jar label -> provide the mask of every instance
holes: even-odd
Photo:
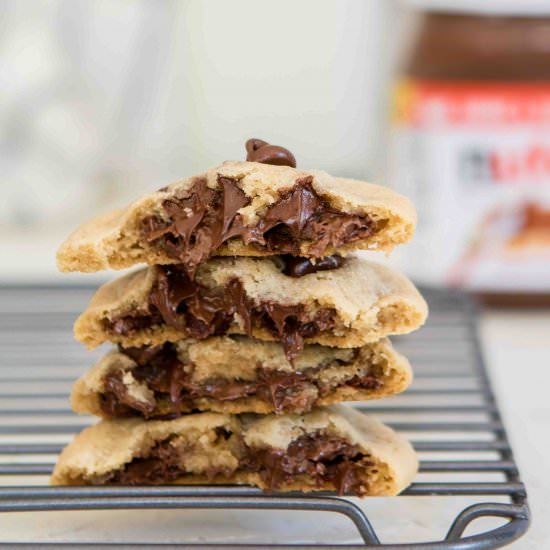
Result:
[[[449,82],[416,80],[407,80],[397,83],[394,98],[388,182],[415,201],[419,215],[418,230],[413,242],[401,252],[404,268],[420,282],[461,286],[477,290],[550,292],[550,84],[542,83]]]

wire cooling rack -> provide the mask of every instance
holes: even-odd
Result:
[[[71,324],[92,295],[92,288],[56,287],[0,287],[0,546],[34,548],[40,545],[58,548],[64,543],[76,548],[114,546],[117,530],[106,539],[99,534],[108,521],[95,511],[126,512],[125,525],[138,532],[145,516],[137,510],[163,510],[149,528],[153,538],[119,541],[117,548],[154,547],[163,534],[154,530],[169,513],[179,513],[175,531],[166,543],[206,543],[208,547],[245,542],[248,548],[263,547],[265,542],[295,546],[302,543],[317,547],[341,546],[361,548],[410,549],[485,549],[501,547],[520,537],[528,529],[529,517],[525,493],[480,354],[474,306],[464,294],[444,291],[423,291],[431,307],[430,321],[422,330],[394,340],[397,348],[409,357],[415,371],[415,381],[407,393],[377,402],[358,404],[410,438],[422,459],[418,479],[399,498],[346,499],[329,493],[278,495],[266,495],[250,487],[49,487],[46,482],[60,450],[76,432],[94,421],[87,417],[78,417],[69,410],[68,397],[71,383],[105,350],[88,353],[72,340]],[[70,515],[85,511],[93,528],[86,530],[85,523],[63,535],[46,512],[72,511],[62,515],[61,525],[71,521]],[[249,520],[244,534],[260,525],[254,538],[221,532],[239,520],[238,512]],[[344,526],[332,522],[344,516]],[[186,524],[185,513],[193,517]]]

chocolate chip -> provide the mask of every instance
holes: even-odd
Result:
[[[320,271],[331,270],[341,267],[344,263],[344,258],[338,255],[328,256],[319,259],[314,263],[308,258],[285,255],[281,257],[284,265],[282,272],[286,275],[291,277],[298,278]]]
[[[280,146],[272,145],[262,140],[253,138],[247,141],[245,145],[247,152],[247,161],[282,166],[296,167],[296,160],[293,154],[287,149]]]

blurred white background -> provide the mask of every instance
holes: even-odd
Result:
[[[537,292],[550,294],[550,170],[533,179],[529,173],[501,182],[484,173],[476,181],[466,181],[458,162],[465,152],[491,162],[491,153],[504,151],[510,160],[534,148],[550,156],[550,117],[537,124],[501,124],[489,129],[475,119],[462,128],[401,121],[389,125],[393,85],[397,76],[409,76],[400,60],[413,56],[423,28],[404,6],[411,4],[473,9],[485,19],[479,39],[466,36],[473,26],[464,24],[455,35],[455,60],[470,45],[485,69],[476,69],[482,84],[487,67],[502,65],[514,69],[499,79],[504,89],[510,81],[521,86],[515,52],[542,60],[534,80],[543,100],[525,97],[521,106],[550,107],[550,56],[546,44],[550,35],[550,2],[486,0],[482,6],[457,0],[171,0],[0,0],[0,252],[0,281],[87,280],[57,275],[54,258],[57,245],[83,220],[122,205],[148,191],[231,159],[245,159],[244,141],[253,136],[288,147],[296,156],[299,167],[324,169],[332,173],[393,185],[415,200],[420,220],[414,241],[391,258],[419,283],[456,284],[475,290]],[[516,27],[497,14],[539,15],[540,27]],[[529,233],[522,246],[508,246],[519,234]],[[452,110],[457,101],[452,92],[443,98]],[[489,105],[475,99],[480,113]],[[106,278],[102,272],[90,278]],[[450,17],[460,21],[460,12]]]
[[[386,117],[386,93],[396,36],[402,21],[396,3],[386,0],[230,0],[116,0],[53,0],[38,2],[3,0],[0,4],[0,168],[2,196],[0,203],[0,279],[38,279],[55,277],[54,255],[56,246],[78,222],[100,211],[106,211],[177,178],[203,170],[226,159],[245,159],[244,140],[257,136],[292,149],[300,166],[322,168],[337,174],[366,177],[375,170],[380,150],[379,139]]]

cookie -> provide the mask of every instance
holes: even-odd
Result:
[[[315,258],[362,249],[391,251],[396,245],[410,241],[417,220],[414,207],[406,198],[387,188],[360,181],[333,177],[323,171],[305,171],[286,166],[276,166],[254,162],[229,161],[200,175],[182,180],[141,198],[126,208],[109,213],[82,225],[61,246],[56,257],[60,271],[93,272],[109,268],[120,269],[139,264],[182,264],[191,276],[200,264],[213,255],[250,256],[285,254]]]
[[[353,349],[332,348],[318,345],[308,345],[292,365],[287,359],[280,343],[259,341],[246,337],[214,337],[201,341],[183,341],[151,347],[112,350],[73,385],[71,400],[75,412],[100,416],[106,418],[140,416],[148,419],[172,417],[197,410],[230,413],[304,413],[316,406],[348,401],[376,399],[402,392],[411,384],[412,374],[408,361],[395,351],[388,340]]]
[[[361,496],[398,494],[411,482],[417,471],[417,458],[410,444],[376,419],[341,405],[315,409],[304,415],[231,415],[219,413],[197,413],[168,421],[132,419],[105,420],[85,430],[61,453],[51,479],[53,485],[147,485],[212,483],[217,484],[245,484],[257,486],[268,491],[291,491],[335,490],[340,493]]]
[[[99,289],[86,310],[75,323],[75,338],[92,348],[109,341],[132,347],[161,344],[167,341],[174,342],[184,338],[203,339],[214,335],[247,334],[259,339],[282,341],[288,360],[297,357],[306,342],[339,347],[359,347],[392,334],[406,333],[419,327],[428,315],[426,303],[409,280],[386,267],[351,255],[339,269],[312,273],[296,279],[282,272],[277,258],[215,258],[200,266],[193,282],[179,266],[154,266],[137,271],[109,283]]]

